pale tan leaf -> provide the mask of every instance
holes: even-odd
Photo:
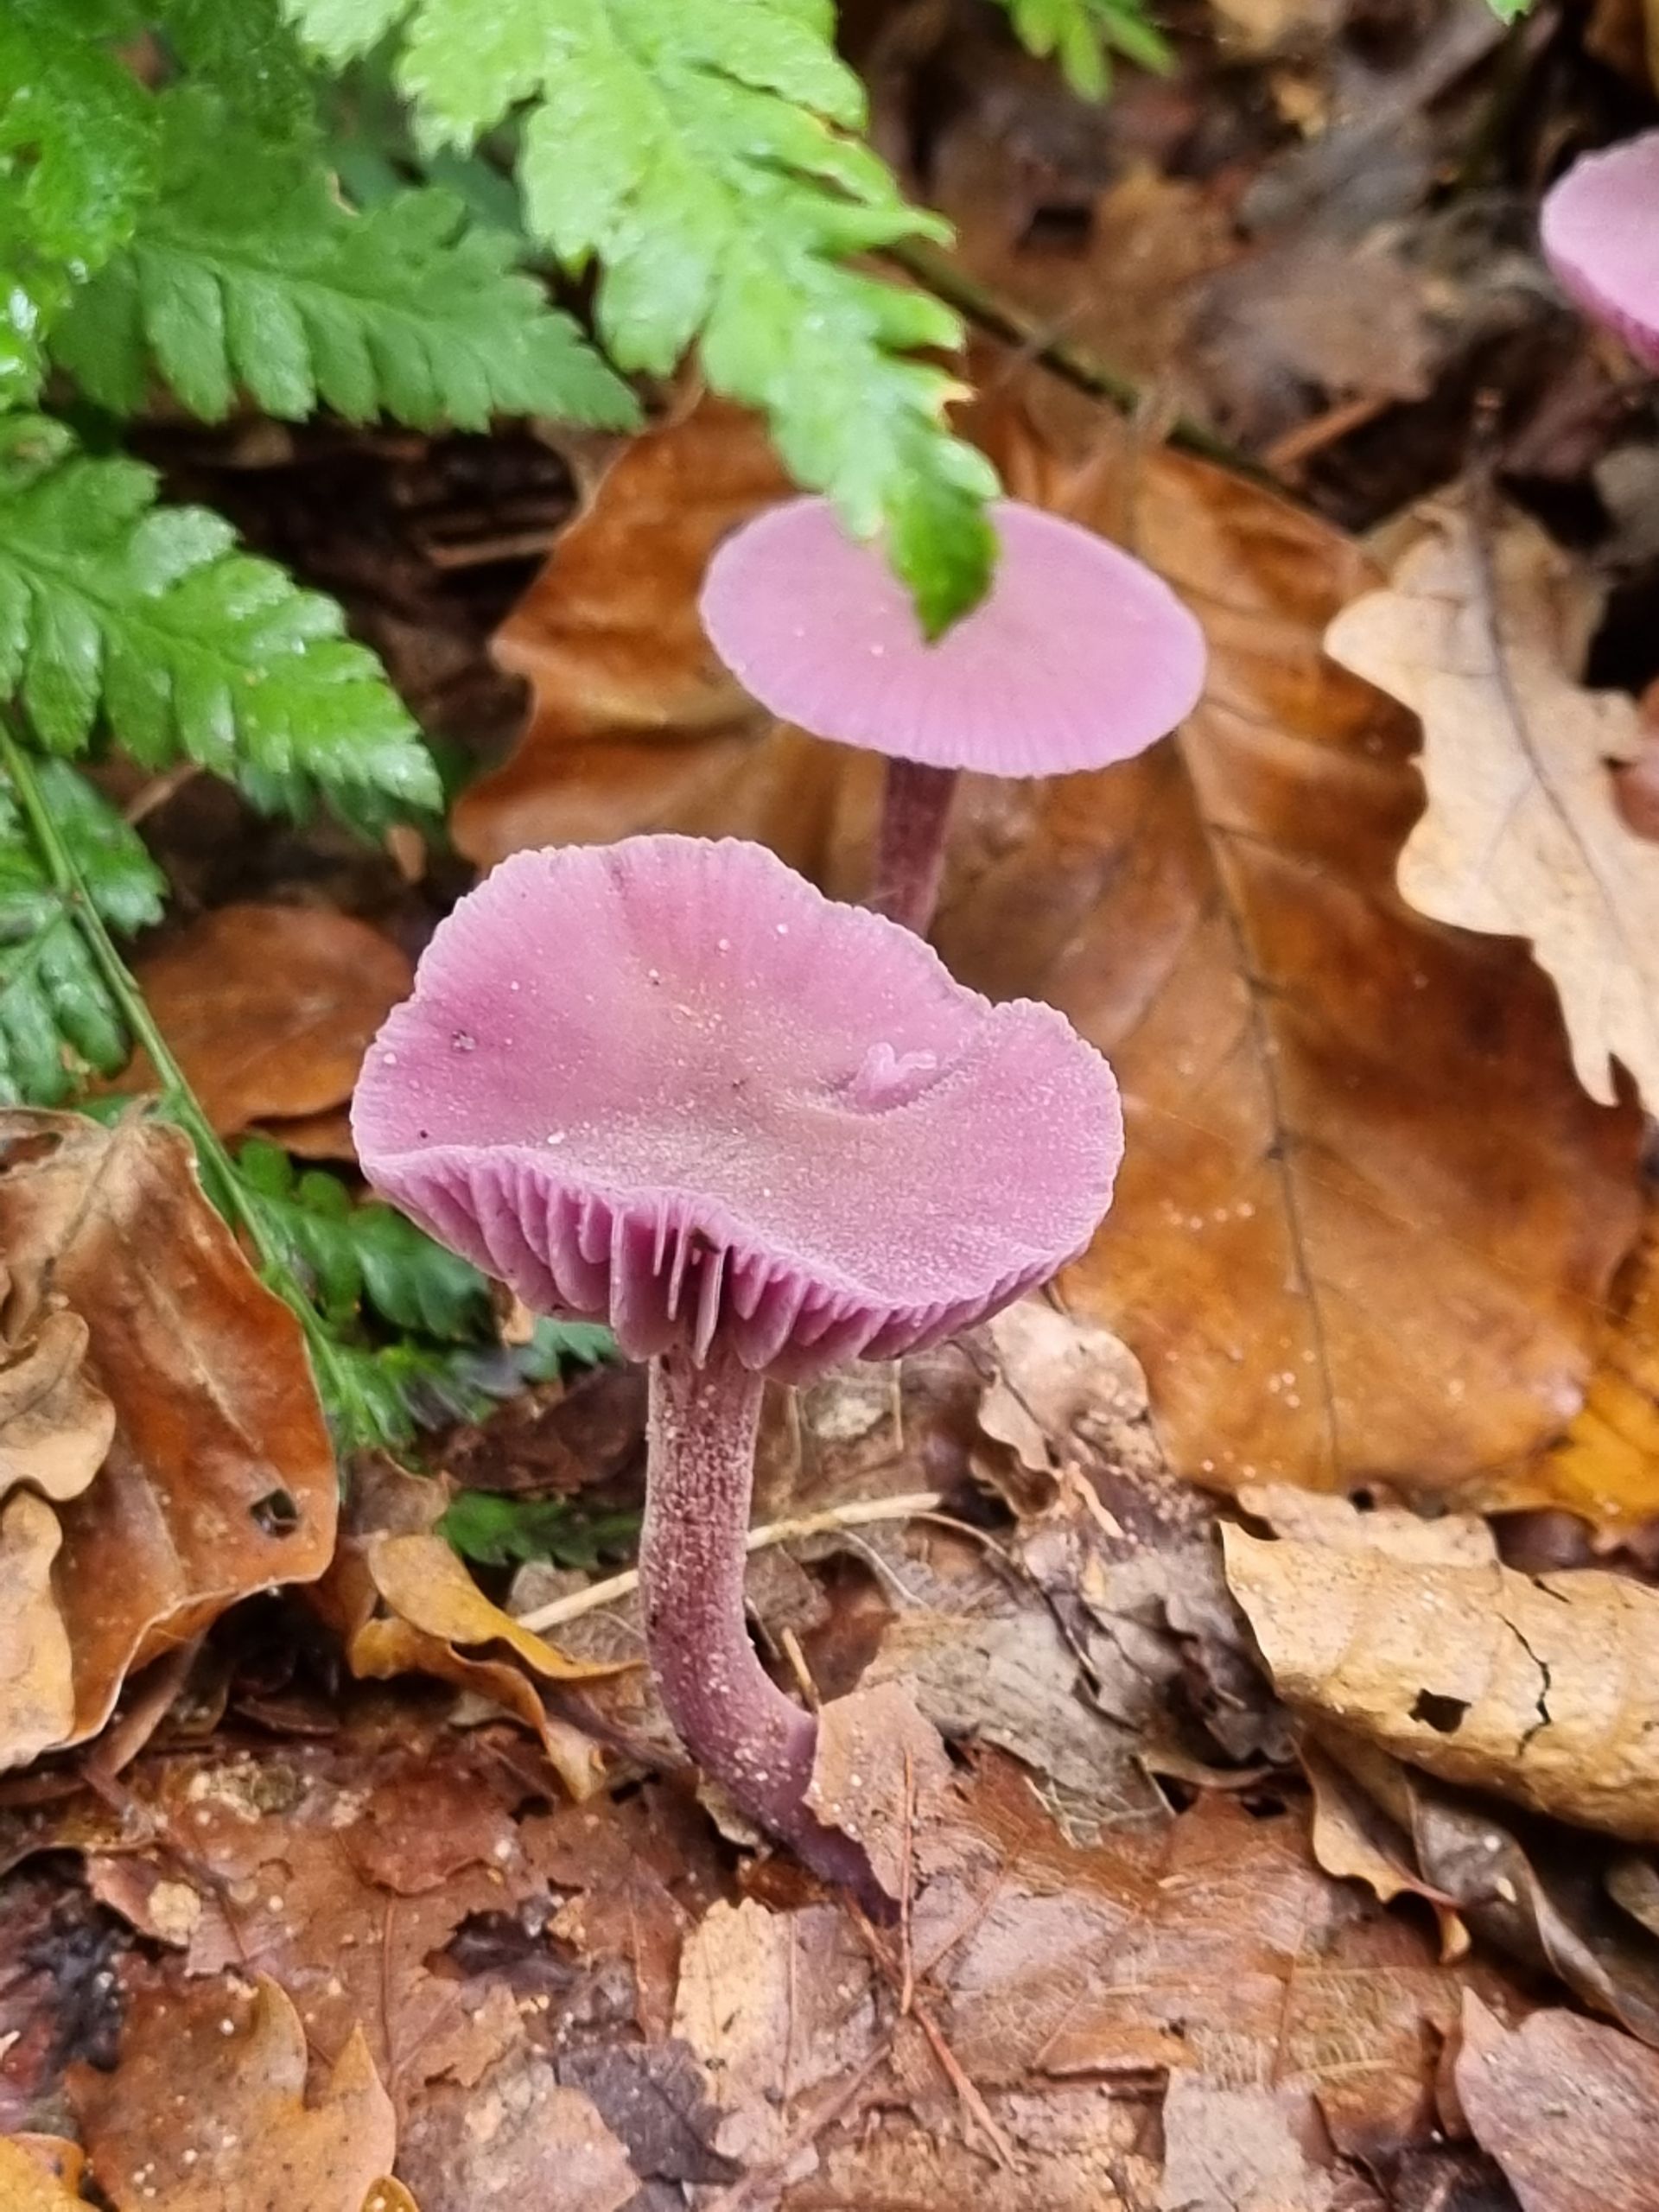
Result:
[[[62,1544],[61,1529],[50,1504],[27,1490],[13,1497],[0,1512],[0,1770],[27,1764],[42,1751],[63,1742],[73,1725],[74,1690],[71,1648],[53,1588],[52,1568]]]
[[[1339,1552],[1317,1544],[1263,1541],[1230,1527],[1223,1530],[1228,1573],[1282,1697],[1449,1781],[1494,1790],[1541,1811],[1637,1840],[1659,1840],[1659,1593],[1618,1575],[1573,1569],[1533,1579],[1504,1567],[1412,1565],[1380,1553]]]
[[[109,1400],[84,1371],[89,1331],[81,1317],[60,1307],[48,1307],[36,1326],[9,1347],[0,1370],[0,1495],[22,1483],[48,1498],[65,1500],[84,1491],[101,1465],[115,1432],[115,1414]]]
[[[1630,1070],[1650,1109],[1659,1107],[1659,848],[1631,833],[1618,813],[1606,763],[1635,752],[1641,730],[1637,705],[1624,694],[1588,692],[1576,680],[1586,629],[1584,594],[1571,563],[1533,522],[1513,512],[1487,520],[1465,502],[1445,499],[1426,512],[1427,534],[1404,554],[1387,589],[1366,594],[1340,613],[1326,634],[1327,652],[1421,715],[1428,807],[1401,853],[1397,878],[1406,899],[1431,918],[1486,932],[1525,938],[1559,989],[1579,1077],[1594,1098],[1615,1099],[1614,1061]]]
[[[1498,1554],[1490,1522],[1476,1516],[1451,1514],[1428,1518],[1404,1509],[1384,1507],[1363,1512],[1344,1496],[1306,1491],[1287,1484],[1249,1484],[1239,1493],[1239,1503],[1252,1517],[1265,1522],[1278,1536],[1345,1551],[1384,1553],[1406,1563],[1478,1566],[1497,1560]]]

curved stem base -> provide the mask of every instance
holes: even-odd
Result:
[[[649,1658],[666,1713],[691,1755],[748,1816],[785,1841],[820,1876],[880,1897],[865,1853],[850,1837],[818,1821],[804,1802],[817,1747],[817,1721],[779,1690],[765,1672],[749,1639],[744,1608],[744,1578],[756,1436],[764,1382],[715,1348],[701,1368],[682,1350],[662,1354],[651,1366],[647,1498],[640,1554],[640,1583]]]
[[[887,765],[871,905],[877,912],[925,937],[933,917],[942,880],[948,818],[960,772],[893,758]]]

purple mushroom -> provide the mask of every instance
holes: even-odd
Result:
[[[981,605],[940,639],[929,641],[878,548],[849,538],[826,500],[803,497],[769,510],[731,536],[713,556],[700,602],[704,626],[722,661],[763,705],[809,732],[886,754],[889,762],[871,903],[881,912],[925,933],[938,900],[949,810],[960,772],[1031,778],[1098,768],[1129,758],[1175,728],[1198,700],[1206,661],[1201,627],[1166,584],[1145,565],[1090,531],[1018,501],[1001,501],[991,511],[1001,552],[992,589]]]
[[[1543,202],[1541,239],[1548,263],[1563,288],[1587,314],[1615,330],[1645,365],[1659,371],[1659,130],[1599,152],[1583,156],[1553,187]]]
[[[1083,1249],[1108,1206],[1122,1145],[1118,1092],[1108,1064],[1048,1006],[990,1002],[956,983],[930,947],[878,915],[830,902],[761,846],[660,836],[603,847],[525,852],[506,861],[441,925],[418,969],[414,995],[392,1013],[369,1052],[352,1111],[358,1151],[368,1179],[439,1239],[509,1284],[532,1309],[608,1319],[624,1352],[651,1363],[648,1484],[640,1571],[649,1656],[666,1710],[691,1753],[746,1810],[826,1876],[868,1885],[862,1851],[806,1808],[817,1724],[766,1675],[746,1633],[743,1580],[755,1436],[765,1377],[808,1381],[844,1359],[894,1357],[993,1313]]]

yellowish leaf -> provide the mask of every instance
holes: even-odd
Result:
[[[617,1662],[596,1663],[573,1659],[493,1603],[474,1583],[460,1558],[442,1538],[434,1535],[385,1535],[372,1541],[366,1552],[370,1573],[381,1597],[393,1611],[422,1632],[461,1647],[503,1643],[533,1672],[550,1681],[584,1681],[611,1676],[626,1669]]]

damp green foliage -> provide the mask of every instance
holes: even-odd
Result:
[[[1017,35],[1033,54],[1055,59],[1073,89],[1086,98],[1098,99],[1109,88],[1111,57],[1116,54],[1152,70],[1165,71],[1171,66],[1171,52],[1165,40],[1135,0],[1002,0]]]
[[[238,550],[229,524],[207,509],[158,505],[154,471],[127,456],[93,457],[79,449],[64,425],[41,416],[0,417],[0,698],[15,701],[29,736],[47,753],[75,755],[104,728],[136,761],[154,770],[186,759],[240,784],[257,800],[335,798],[346,811],[379,799],[413,810],[436,803],[438,781],[429,756],[372,654],[344,636],[341,612],[330,599],[299,588],[280,567]]]
[[[457,1493],[436,1526],[459,1554],[480,1565],[496,1567],[543,1561],[591,1573],[606,1562],[630,1555],[637,1544],[640,1516],[632,1510],[595,1515],[563,1498],[523,1498],[486,1491],[464,1490]]]
[[[467,149],[510,116],[518,116],[518,175],[528,229],[575,275],[596,266],[595,318],[611,355],[623,369],[666,372],[695,339],[712,385],[766,414],[785,464],[801,483],[830,494],[856,535],[880,534],[929,630],[938,632],[976,601],[988,583],[994,547],[984,511],[997,486],[988,462],[950,431],[944,411],[958,385],[930,353],[956,350],[962,334],[956,316],[931,296],[880,280],[855,257],[907,238],[945,237],[938,219],[906,204],[891,175],[859,136],[866,121],[861,86],[835,53],[828,10],[795,0],[286,0],[293,19],[321,54],[342,63],[397,33],[396,77],[429,146]]]
[[[270,415],[300,421],[323,405],[353,423],[384,415],[424,429],[443,424],[482,430],[495,414],[539,413],[613,429],[634,427],[639,412],[631,391],[532,278],[515,268],[512,236],[472,222],[461,201],[442,190],[403,188],[361,214],[342,205],[309,143],[261,137],[215,94],[188,87],[162,99],[161,188],[126,244],[84,285],[51,337],[51,353],[97,403],[123,415],[143,408],[154,372],[194,416],[221,421],[245,393]]]
[[[124,1017],[78,925],[70,893],[53,880],[29,838],[11,785],[0,776],[0,1103],[56,1104],[72,1093],[78,1072],[111,1074],[125,1063],[131,1042]],[[87,898],[108,928],[126,935],[156,922],[161,916],[166,885],[137,834],[96,790],[63,762],[42,761],[38,771],[40,785]]]

